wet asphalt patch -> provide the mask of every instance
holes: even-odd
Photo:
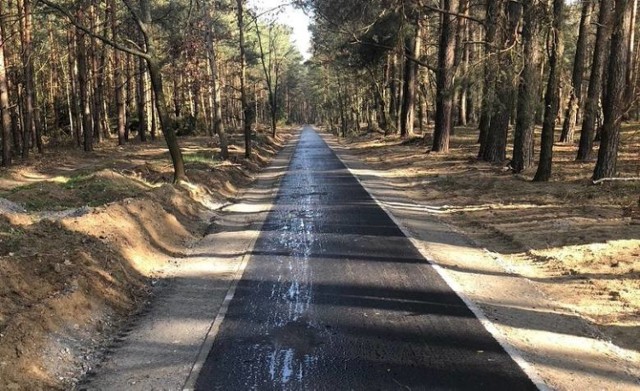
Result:
[[[457,296],[351,174],[313,129],[307,127],[302,134],[278,193],[275,206],[268,216],[217,336],[197,379],[196,388],[200,390],[241,390],[245,389],[284,390],[465,389],[528,390],[536,387]]]

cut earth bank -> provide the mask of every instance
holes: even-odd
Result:
[[[136,316],[188,264],[192,246],[201,239],[218,209],[232,201],[240,189],[248,187],[262,167],[266,166],[297,130],[285,129],[275,139],[259,133],[256,139],[254,156],[249,160],[244,159],[243,141],[240,136],[232,137],[231,160],[223,163],[215,158],[218,154],[217,144],[209,137],[182,139],[183,151],[191,183],[178,186],[170,184],[172,176],[169,158],[162,140],[143,144],[134,142],[124,147],[102,144],[90,155],[77,150],[52,151],[39,159],[0,172],[0,390],[70,389],[117,345],[131,328]]]
[[[573,147],[557,145],[554,163],[555,175],[550,183],[531,183],[529,175],[515,176],[499,167],[475,160],[477,135],[470,129],[457,129],[449,154],[425,154],[429,146],[420,138],[405,140],[372,133],[340,140],[325,132],[323,137],[368,190],[404,229],[421,252],[435,264],[446,280],[478,307],[501,338],[510,345],[551,388],[568,390],[583,389],[640,390],[640,182],[619,182],[596,186],[587,181],[592,165],[575,163]],[[640,162],[633,158],[640,145],[626,142],[620,158],[621,176],[634,176],[640,168]],[[630,130],[622,135],[634,140]]]

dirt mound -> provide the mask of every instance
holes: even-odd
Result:
[[[130,312],[147,292],[145,280],[119,252],[106,245],[99,238],[73,231],[60,222],[41,221],[33,224],[17,225],[4,217],[0,217],[0,377],[0,389],[18,388],[23,389],[60,388],[59,377],[65,378],[75,370],[74,360],[84,352],[72,352],[67,343],[59,343],[60,351],[49,350],[60,338],[69,340],[82,339],[81,334],[89,333],[93,338],[84,341],[90,346],[97,343],[102,333],[113,326],[104,315],[121,316]]]
[[[253,180],[252,172],[268,162],[284,143],[283,139],[272,139],[260,136],[257,140],[255,157],[249,161],[242,159],[243,150],[237,147],[232,162],[215,161],[209,138],[193,138],[182,140],[185,150],[205,158],[187,159],[187,172],[191,183],[174,185],[166,150],[161,143],[135,144],[116,151],[113,145],[99,146],[93,154],[71,152],[61,158],[47,154],[32,166],[13,168],[0,173],[0,309],[0,390],[71,389],[99,358],[98,349],[108,343],[124,321],[147,302],[153,280],[168,277],[183,262],[187,262],[188,247],[205,232],[211,211],[234,197],[238,189],[249,184]]]

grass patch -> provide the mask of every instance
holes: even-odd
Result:
[[[214,168],[218,164],[222,162],[215,153],[202,151],[192,153],[186,153],[183,155],[184,163],[192,165],[204,165],[210,168]]]
[[[67,182],[61,185],[62,189],[73,191],[83,201],[83,205],[94,206],[98,206],[120,199],[135,197],[140,195],[144,190],[141,185],[132,181],[118,180],[115,178],[105,178],[95,175],[82,175],[70,178]]]
[[[17,187],[1,196],[20,204],[28,211],[57,211],[85,206],[93,207],[127,198],[137,197],[150,189],[143,183],[109,171],[102,171],[94,174],[82,174],[71,177],[62,183],[50,182],[41,182]]]

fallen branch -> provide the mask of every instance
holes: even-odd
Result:
[[[593,180],[592,183],[595,185],[605,182],[616,181],[625,181],[623,182],[630,181],[640,181],[640,177],[620,178],[615,177],[617,178],[602,178],[597,180]]]

